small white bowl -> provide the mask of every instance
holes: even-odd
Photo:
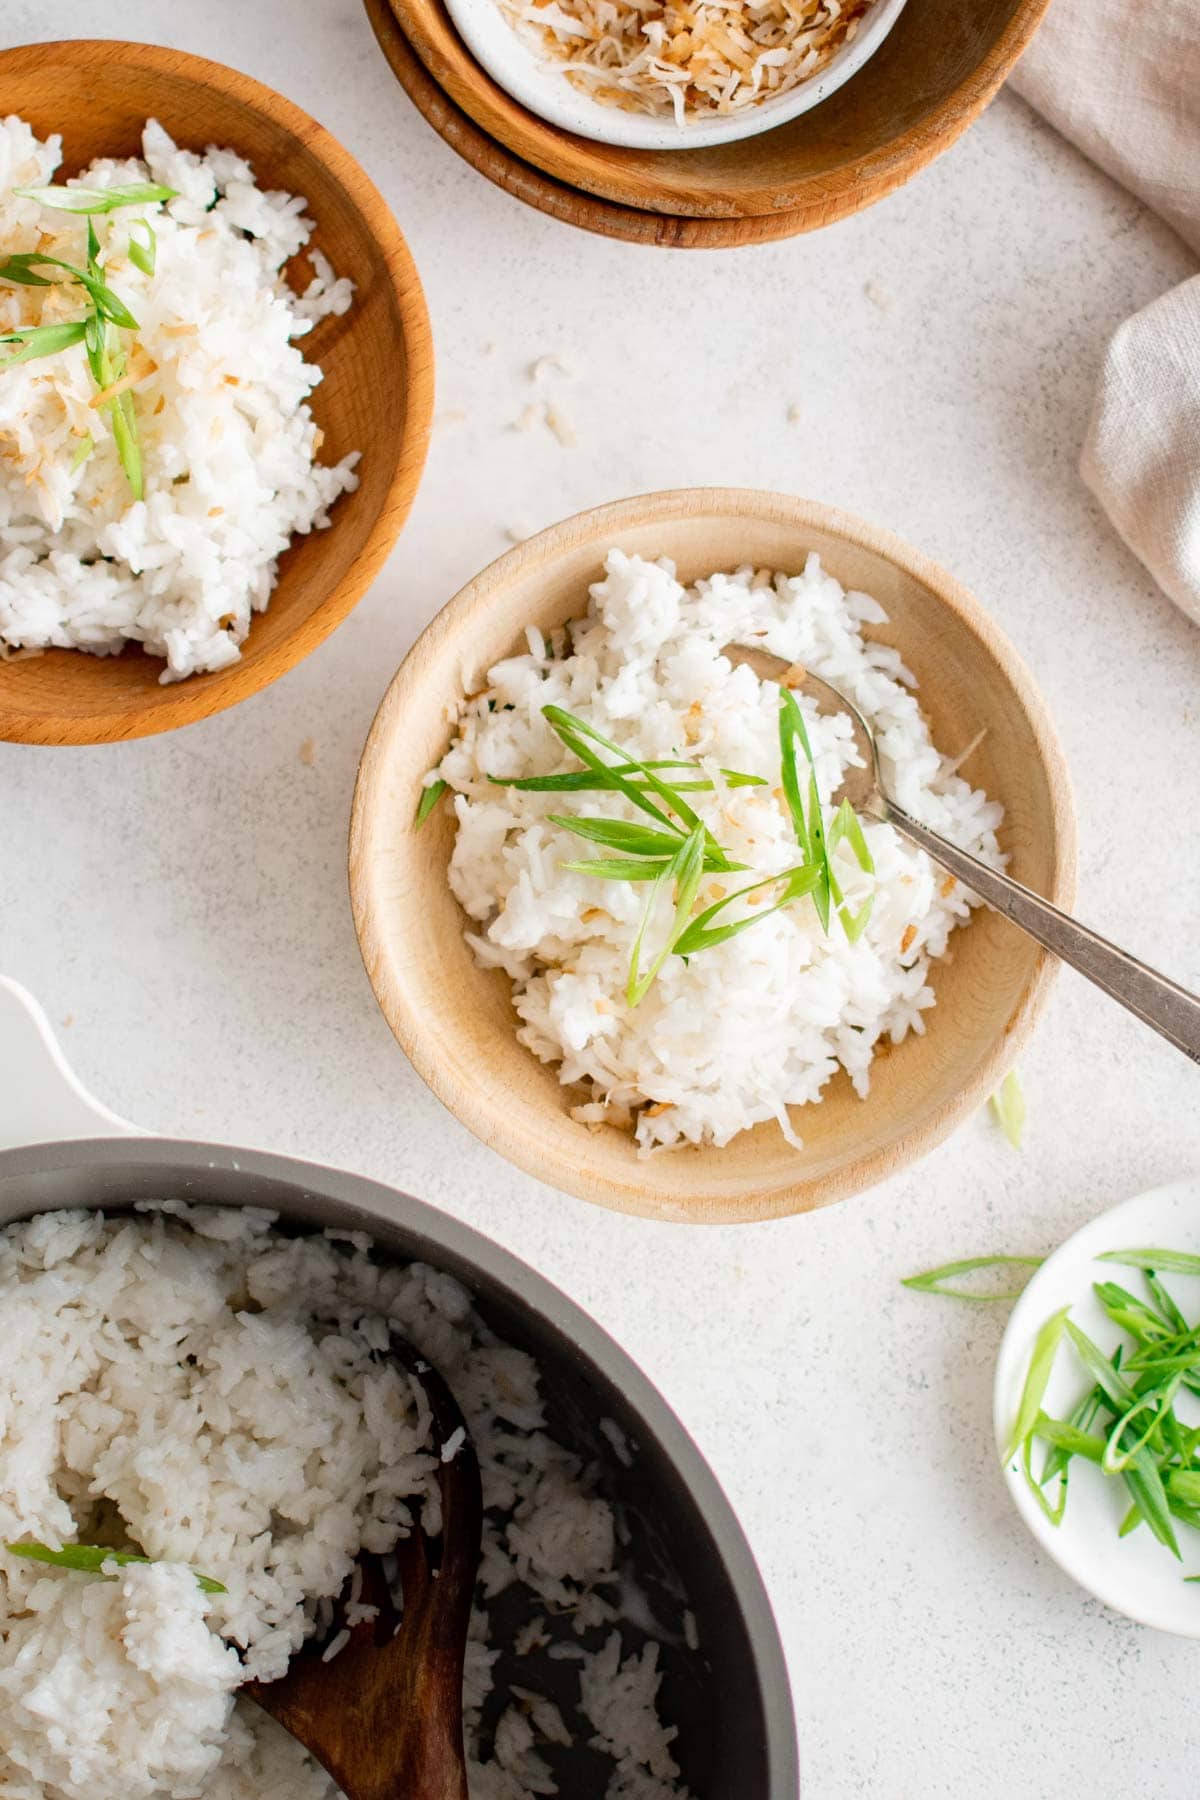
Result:
[[[1183,1525],[1177,1534],[1183,1561],[1178,1563],[1143,1525],[1122,1540],[1116,1532],[1128,1505],[1123,1484],[1078,1457],[1071,1464],[1069,1497],[1061,1525],[1052,1526],[1029,1491],[1017,1458],[1005,1465],[1005,1478],[1015,1506],[1040,1546],[1078,1583],[1111,1608],[1144,1625],[1187,1638],[1200,1638],[1200,1584],[1188,1584],[1183,1577],[1200,1572],[1200,1536]],[[1200,1176],[1149,1191],[1116,1206],[1074,1234],[1037,1271],[1014,1308],[999,1353],[994,1385],[994,1430],[1001,1455],[1016,1414],[1036,1333],[1055,1311],[1070,1304],[1072,1320],[1107,1353],[1119,1337],[1092,1290],[1094,1281],[1113,1280],[1137,1294],[1142,1293],[1139,1271],[1095,1260],[1102,1252],[1150,1247],[1200,1253]],[[1087,1379],[1065,1338],[1058,1352],[1043,1405],[1051,1417],[1067,1417],[1087,1388]],[[1200,1317],[1200,1278],[1163,1276],[1189,1322]],[[1181,1421],[1200,1423],[1199,1403],[1183,1395],[1176,1402]]]
[[[446,0],[448,12],[468,48],[487,73],[517,101],[555,126],[596,141],[638,149],[669,150],[725,144],[770,130],[808,111],[838,89],[864,65],[887,37],[904,7],[905,0],[876,0],[851,41],[840,49],[818,75],[784,93],[730,115],[692,120],[681,126],[674,121],[600,104],[570,82],[555,64],[539,56],[506,19],[496,0]]]

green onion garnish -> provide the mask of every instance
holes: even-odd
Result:
[[[1164,1249],[1131,1249],[1105,1253],[1099,1256],[1098,1260],[1138,1269],[1195,1276],[1200,1276],[1200,1255],[1172,1251]]]
[[[57,1551],[40,1542],[7,1543],[5,1547],[10,1554],[58,1568],[94,1574],[104,1574],[106,1563],[122,1567],[130,1565],[151,1565],[154,1559],[101,1546],[69,1544]],[[224,1585],[210,1577],[193,1571],[198,1585],[207,1594],[222,1594],[228,1592]]]
[[[1012,1147],[1019,1150],[1026,1116],[1026,1105],[1016,1069],[1009,1071],[998,1090],[992,1095],[989,1103],[996,1119]]]
[[[1030,1436],[1037,1421],[1059,1343],[1066,1325],[1069,1307],[1064,1307],[1050,1317],[1041,1328],[1035,1341],[1029,1368],[1008,1445],[1004,1453],[1004,1461],[1014,1456]]]
[[[949,1263],[923,1273],[903,1279],[902,1285],[915,1291],[940,1294],[975,1302],[1011,1301],[1019,1297],[1021,1289],[990,1293],[945,1285],[950,1281],[960,1276],[987,1269],[1012,1266],[1039,1267],[1044,1259],[1039,1257],[1014,1255],[977,1257]]]
[[[1180,1389],[1200,1396],[1200,1322],[1191,1326],[1160,1278],[1163,1272],[1200,1278],[1200,1255],[1155,1247],[1105,1252],[1096,1260],[1139,1270],[1147,1291],[1144,1299],[1113,1280],[1096,1282],[1092,1289],[1107,1318],[1127,1339],[1109,1355],[1061,1309],[1039,1331],[1004,1460],[1015,1459],[1046,1517],[1059,1525],[1066,1507],[1069,1465],[1076,1456],[1097,1465],[1105,1476],[1122,1484],[1129,1504],[1117,1532],[1122,1538],[1142,1525],[1178,1559],[1181,1554],[1175,1526],[1181,1523],[1200,1533],[1200,1426],[1184,1425],[1174,1410]],[[1068,1419],[1052,1419],[1042,1407],[1055,1358],[1067,1344],[1086,1378],[1086,1388]],[[1038,1258],[1014,1257],[973,1258],[905,1280],[906,1287],[971,1299],[1012,1298],[1016,1295],[984,1296],[946,1285],[947,1279],[979,1269],[1010,1264],[1036,1264]],[[1039,1441],[1047,1450],[1039,1474],[1032,1469],[1033,1449]]]
[[[12,190],[18,196],[63,211],[87,216],[86,268],[36,252],[22,252],[0,261],[0,278],[20,285],[46,287],[63,278],[37,273],[47,269],[62,270],[70,281],[83,289],[91,306],[84,319],[66,324],[33,327],[0,335],[0,351],[9,343],[19,346],[11,355],[0,354],[0,369],[65,349],[83,341],[93,379],[102,393],[123,380],[128,366],[127,354],[109,329],[136,331],[139,324],[125,304],[101,277],[99,242],[92,218],[126,206],[171,200],[176,191],[155,183],[133,183],[106,189],[60,186]],[[135,501],[142,499],[144,488],[139,433],[132,392],[127,388],[105,400],[101,408],[109,418],[118,455]],[[155,271],[156,235],[147,220],[136,220],[129,230],[129,259],[147,276]],[[77,451],[70,468],[77,469],[95,445],[87,438],[88,449]]]
[[[177,191],[156,183],[134,183],[103,189],[78,186],[52,185],[39,188],[17,188],[12,190],[15,197],[31,200],[54,209],[77,214],[105,214],[124,206],[168,201],[176,196]]]
[[[415,813],[414,828],[419,829],[434,810],[448,785],[445,780],[439,779],[424,787]]]
[[[626,993],[627,1004],[635,1008],[649,989],[667,957],[671,953],[686,930],[704,870],[706,837],[704,825],[698,821],[679,849],[657,876],[648,896],[632,951]],[[642,944],[660,894],[673,880],[675,884],[675,906],[670,930],[659,951],[644,973],[641,969]]]
[[[157,240],[156,234],[148,221],[141,219],[133,222],[129,229],[129,253],[130,259],[138,269],[149,277],[155,273]]]
[[[24,327],[0,334],[0,369],[57,353],[84,340],[86,328],[84,321]],[[8,346],[17,346],[10,353]]]
[[[495,785],[530,792],[566,793],[604,791],[619,793],[653,824],[594,815],[547,814],[547,821],[614,854],[563,863],[565,869],[591,878],[650,884],[631,960],[627,991],[628,1005],[637,1005],[671,952],[685,958],[734,937],[775,912],[810,896],[826,933],[835,907],[849,942],[857,942],[869,921],[874,897],[869,895],[855,914],[846,904],[829,859],[840,843],[847,842],[863,872],[874,874],[874,862],[858,817],[844,800],[826,832],[813,755],[803,715],[789,690],[781,688],[779,724],[783,790],[802,858],[797,865],[751,881],[692,916],[703,875],[749,871],[720,846],[683,794],[715,789],[695,759],[673,758],[639,761],[577,716],[555,705],[544,706],[543,715],[562,743],[584,766],[581,770],[519,778],[487,777]],[[675,911],[666,943],[644,974],[641,967],[642,945],[664,889],[675,884]],[[767,888],[778,892],[774,903],[715,924],[727,908]],[[766,777],[721,768],[722,781],[731,788],[768,786]],[[415,821],[421,825],[447,784],[439,781],[423,790]],[[807,782],[800,781],[796,744],[802,748],[809,768]]]

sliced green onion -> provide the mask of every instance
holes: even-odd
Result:
[[[1104,1282],[1093,1284],[1093,1289],[1104,1309],[1113,1322],[1132,1336],[1142,1345],[1152,1344],[1157,1347],[1172,1335],[1169,1327],[1164,1320],[1118,1284]]]
[[[69,1544],[57,1551],[40,1542],[7,1543],[5,1548],[13,1555],[55,1567],[84,1573],[103,1574],[105,1565],[110,1563],[120,1567],[131,1565],[151,1565],[155,1559],[98,1546]],[[227,1593],[221,1582],[192,1570],[198,1584],[204,1592],[211,1594]]]
[[[1143,1275],[1153,1300],[1165,1320],[1180,1334],[1188,1334],[1187,1322],[1177,1305],[1153,1272],[1146,1270]]]
[[[1049,1443],[1056,1449],[1067,1452],[1069,1456],[1080,1455],[1099,1465],[1103,1459],[1106,1441],[1070,1422],[1051,1419],[1043,1412],[1039,1413],[1030,1434]],[[1048,1478],[1044,1471],[1043,1482]]]
[[[75,472],[91,455],[95,448],[95,440],[92,434],[88,433],[81,440],[72,456],[69,466],[71,473]]]
[[[549,775],[517,778],[486,777],[491,784],[529,792],[578,792],[611,790],[617,785],[611,778],[590,769]],[[643,765],[626,762],[617,766],[618,772],[634,783],[646,784],[640,770],[681,769],[695,771],[699,765],[680,759],[649,760]],[[722,768],[720,772],[729,788],[758,787],[768,785],[766,778]],[[671,783],[672,791],[713,791],[714,785],[710,779]]]
[[[1091,1339],[1072,1321],[1067,1320],[1066,1330],[1086,1370],[1110,1402],[1122,1411],[1132,1405],[1137,1396],[1122,1377],[1113,1361],[1106,1359]]]
[[[1091,1434],[1091,1428],[1105,1404],[1103,1395],[1094,1387],[1075,1408],[1065,1426],[1068,1431],[1077,1431],[1086,1436],[1089,1442],[1096,1446],[1096,1455],[1082,1448],[1072,1449],[1069,1445],[1056,1443],[1050,1428],[1058,1426],[1060,1422],[1047,1419],[1044,1413],[1040,1414],[1035,1433],[1041,1437],[1049,1434],[1050,1448],[1046,1456],[1042,1474],[1043,1484],[1061,1470],[1065,1470],[1073,1454],[1083,1454],[1091,1460],[1099,1460],[1103,1454],[1104,1440]]]
[[[23,253],[0,260],[0,279],[4,279],[20,285],[33,286],[53,286],[53,278],[36,275],[29,266],[31,262],[46,260],[33,253]]]
[[[990,1105],[996,1119],[1012,1147],[1019,1150],[1026,1117],[1026,1106],[1017,1070],[1013,1069],[1008,1072],[998,1090],[991,1096]]]
[[[1195,1508],[1200,1508],[1200,1471],[1178,1469],[1170,1471],[1166,1479],[1169,1498],[1176,1498],[1186,1505]]]
[[[154,229],[144,218],[133,222],[129,229],[129,239],[128,250],[130,259],[138,269],[148,276],[153,276],[155,271],[157,239]]]
[[[873,875],[875,871],[874,860],[860,822],[848,800],[843,799],[831,825],[828,837],[828,848],[831,855],[842,840],[849,844],[862,872]],[[842,902],[842,897],[830,870],[830,878],[839,907],[839,915],[847,940],[852,944],[858,941],[868,924],[874,906],[874,895],[869,895],[856,913],[852,913]]]
[[[6,351],[0,358],[0,370],[67,349],[84,340],[86,327],[83,321],[25,327],[0,334],[0,347]],[[14,351],[7,354],[8,345],[20,346]]]
[[[1160,1249],[1139,1249],[1104,1252],[1095,1259],[1138,1269],[1186,1275],[1200,1276],[1200,1255]]]
[[[106,401],[101,408],[109,417],[119,458],[135,501],[143,499],[143,475],[137,423],[131,394],[127,391]],[[93,315],[85,341],[94,378],[103,391],[120,379],[125,367],[124,354],[112,355],[109,348],[108,327],[99,315]]]
[[[1105,1446],[1102,1465],[1106,1473],[1113,1474],[1124,1473],[1160,1426],[1173,1400],[1176,1383],[1168,1383],[1166,1387],[1149,1391],[1140,1397],[1127,1411],[1120,1415],[1111,1430]],[[1136,1437],[1131,1447],[1123,1445],[1122,1439],[1139,1414],[1148,1410],[1151,1414],[1150,1422],[1140,1437]]]
[[[623,853],[653,857],[673,856],[679,851],[680,841],[677,833],[650,828],[636,823],[586,815],[571,816],[548,814],[548,822],[559,826],[586,840]]]
[[[123,206],[168,201],[176,196],[177,191],[156,183],[133,183],[104,189],[79,186],[56,185],[12,190],[16,197],[31,200],[53,209],[75,214],[105,214]]]
[[[1045,1491],[1047,1477],[1044,1472],[1040,1483],[1033,1475],[1031,1464],[1031,1449],[1033,1438],[1032,1432],[1025,1437],[1020,1446],[1021,1456],[1021,1467],[1027,1486],[1051,1525],[1058,1527],[1064,1515],[1068,1496],[1068,1477],[1065,1464],[1058,1473],[1059,1493],[1057,1504],[1052,1505]]]
[[[137,321],[117,295],[90,268],[83,270],[59,258],[32,252],[11,256],[0,263],[0,277],[25,285],[52,285],[51,281],[33,273],[33,265],[58,268],[67,272],[75,282],[84,287],[100,315],[116,325],[128,329],[137,329]]]
[[[1050,1317],[1041,1328],[1034,1342],[1029,1367],[1016,1416],[1003,1457],[1007,1463],[1026,1441],[1035,1426],[1064,1328],[1070,1329],[1069,1307],[1064,1307]]]
[[[449,785],[441,778],[423,788],[415,815],[414,828],[419,829],[430,815]]]
[[[791,904],[797,899],[812,892],[819,879],[819,871],[811,865],[799,865],[744,887],[711,905],[691,921],[675,946],[677,954],[686,957],[730,939]],[[740,919],[718,927],[712,927],[710,922],[734,902],[752,893],[781,883],[785,883],[782,897],[772,905],[751,913]]]
[[[649,882],[656,879],[670,859],[649,857],[634,859],[611,857],[591,860],[568,861],[559,865],[564,870],[595,878],[633,883]]]
[[[660,873],[651,887],[631,955],[626,994],[627,1003],[632,1009],[640,1003],[685,929],[702,879],[706,836],[704,825],[697,823],[676,855]],[[675,908],[670,929],[660,950],[645,971],[641,970],[642,942],[660,894],[673,878],[676,886]]]
[[[1035,1268],[1041,1265],[1043,1258],[1032,1256],[1007,1255],[970,1258],[946,1264],[934,1269],[903,1279],[902,1285],[915,1291],[935,1293],[976,1302],[988,1302],[1016,1300],[1023,1288],[994,1293],[983,1293],[961,1288],[946,1286],[946,1282],[959,1276],[987,1269],[1015,1266]]]
[[[1170,1509],[1162,1479],[1155,1460],[1146,1449],[1138,1450],[1135,1460],[1123,1473],[1122,1477],[1152,1534],[1181,1561],[1181,1554],[1171,1522]]]

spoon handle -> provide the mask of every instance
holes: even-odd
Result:
[[[1084,926],[1008,876],[995,871],[886,801],[886,819],[995,909],[1063,961],[1069,964],[1193,1060],[1200,1064],[1200,999]]]

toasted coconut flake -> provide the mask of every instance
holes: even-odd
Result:
[[[546,409],[545,422],[563,447],[572,449],[577,443],[576,434],[570,422],[558,408],[550,406]]]
[[[553,374],[570,379],[572,372],[564,360],[556,354],[547,354],[540,357],[532,364],[529,372],[531,381],[536,385],[543,385]]]
[[[497,0],[507,20],[544,58],[559,65],[567,79],[598,103],[686,122],[689,116],[729,115],[811,79],[852,39],[874,0],[701,0],[693,6],[674,0]]]
[[[140,352],[135,357],[127,373],[117,381],[92,395],[88,403],[91,408],[96,409],[103,407],[120,394],[133,388],[156,372],[158,365],[148,356]]]

